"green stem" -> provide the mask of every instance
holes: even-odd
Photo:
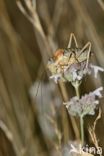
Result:
[[[79,86],[76,85],[75,88],[76,94],[79,99],[80,99],[80,97]]]
[[[80,117],[80,125],[81,137],[81,142],[83,146],[84,144],[84,120],[82,114]]]
[[[80,99],[80,93],[79,89],[81,82],[77,81],[73,81],[75,82],[72,82],[72,84],[75,89],[77,97]]]

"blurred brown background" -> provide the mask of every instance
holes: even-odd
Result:
[[[36,0],[34,23],[29,20],[23,13],[17,5],[16,0],[0,0],[0,156],[44,156],[55,155],[53,151],[54,147],[52,141],[57,143],[55,136],[45,134],[44,127],[48,121],[46,119],[44,126],[42,119],[45,110],[48,115],[51,111],[50,105],[56,102],[56,114],[59,126],[62,132],[62,141],[64,146],[69,140],[78,139],[77,128],[73,119],[69,117],[62,103],[63,99],[66,100],[70,97],[66,95],[72,96],[74,92],[72,87],[67,88],[65,93],[65,87],[62,83],[59,88],[54,85],[53,90],[49,90],[50,94],[50,99],[47,99],[46,93],[43,97],[41,93],[39,97],[41,102],[38,107],[38,100],[35,99],[34,94],[31,97],[30,89],[34,82],[38,82],[41,81],[46,86],[50,86],[50,82],[45,77],[42,81],[42,73],[45,69],[48,59],[57,48],[64,48],[67,46],[69,38],[71,32],[74,32],[80,46],[83,46],[87,41],[91,41],[92,45],[92,50],[94,54],[93,62],[100,66],[104,67],[104,6],[103,1],[79,0]],[[93,77],[85,81],[82,85],[82,92],[84,93],[100,86],[103,85],[103,72],[97,80],[93,80]],[[102,112],[102,117],[97,124],[96,133],[99,140],[99,145],[104,147],[104,138],[103,134],[104,128],[104,103],[102,98],[101,106]],[[86,132],[86,141],[91,142],[87,129],[88,125],[93,123],[95,117],[86,117],[86,122],[85,126]],[[44,97],[47,101],[49,100],[48,104],[43,106],[47,108],[42,111],[42,103],[44,103]],[[22,3],[29,15],[28,9],[23,0]],[[60,97],[55,100],[55,96]],[[50,127],[52,132],[55,130]],[[43,92],[47,90],[44,88]],[[48,111],[47,111],[48,107],[50,108]]]

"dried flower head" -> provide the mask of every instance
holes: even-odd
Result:
[[[96,110],[98,103],[99,105],[99,100],[97,99],[102,97],[101,91],[103,90],[103,87],[101,87],[99,88],[94,91],[89,93],[90,94],[85,94],[85,95],[80,98],[82,99],[80,99],[76,96],[72,98],[71,99],[69,102],[63,103],[66,105],[66,109],[67,108],[69,113],[74,116],[78,115],[79,116],[84,116],[88,114],[90,115],[94,115],[95,113],[95,108]]]
[[[84,76],[85,78],[86,74],[90,74],[91,72],[89,64],[86,69],[86,61],[84,61],[82,62],[79,64],[80,63],[72,64],[70,67],[64,74],[65,79],[71,82],[80,81],[83,79]]]
[[[54,79],[56,83],[59,79],[63,81],[68,81],[73,82],[71,81],[81,80],[88,72],[88,68],[89,60],[91,49],[91,44],[89,41],[83,48],[79,48],[75,37],[73,33],[72,35],[71,33],[69,43],[67,48],[65,49],[59,49],[55,52],[53,57],[48,61],[48,65],[47,66],[52,75],[51,76],[50,78]],[[74,44],[74,48],[73,46]]]

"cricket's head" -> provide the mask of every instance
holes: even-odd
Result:
[[[59,49],[55,51],[53,55],[53,59],[56,61],[60,60],[63,56],[64,54],[64,49]]]

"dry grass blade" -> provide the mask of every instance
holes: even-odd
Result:
[[[101,117],[101,109],[99,107],[99,112],[97,117],[96,118],[92,127],[89,127],[89,133],[94,144],[97,149],[99,148],[98,140],[96,135],[95,128],[96,130],[96,125],[98,121]]]
[[[4,132],[8,139],[11,141],[13,140],[13,135],[12,134],[6,125],[3,121],[0,121],[0,127]]]
[[[102,0],[97,0],[97,1],[104,12],[104,1]]]
[[[52,104],[51,108],[52,112],[52,116],[54,117],[52,117],[46,114],[46,117],[50,123],[51,123],[54,128],[55,134],[57,138],[58,142],[55,142],[54,145],[56,150],[58,151],[59,155],[61,155],[62,143],[62,134],[58,126],[58,124],[56,116],[56,111],[54,106]]]
[[[54,11],[51,23],[49,29],[49,37],[50,35],[53,39],[54,38],[58,28],[61,17],[62,12],[63,10],[63,6],[65,2],[64,0],[57,0],[55,4]]]

